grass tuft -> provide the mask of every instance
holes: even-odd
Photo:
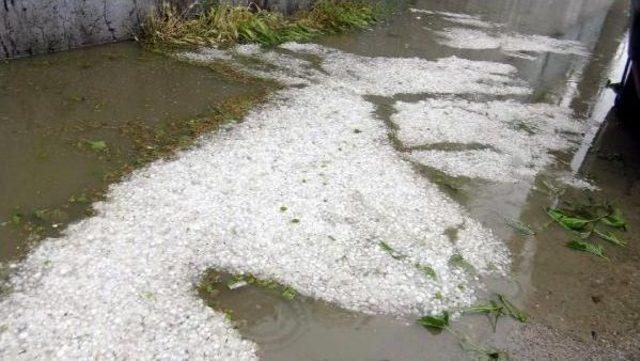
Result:
[[[332,0],[319,0],[311,10],[299,12],[291,17],[286,17],[279,13],[262,10],[252,11],[248,8],[225,5],[211,6],[195,17],[189,18],[170,7],[164,7],[160,14],[150,18],[143,25],[141,41],[149,47],[161,50],[176,48],[189,48],[205,46],[229,47],[236,44],[249,43],[257,43],[267,47],[290,41],[304,42],[322,34],[337,33],[349,30],[366,28],[378,20],[381,13],[379,7],[361,0],[340,1]]]

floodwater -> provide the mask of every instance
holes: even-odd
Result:
[[[27,250],[34,233],[52,235],[70,221],[83,215],[94,194],[108,184],[107,176],[137,159],[136,143],[140,137],[140,126],[161,131],[170,121],[186,121],[211,114],[219,104],[232,98],[254,94],[261,86],[246,84],[202,67],[196,67],[142,50],[136,43],[121,43],[8,62],[0,65],[0,225],[0,262],[13,259]],[[103,141],[104,147],[92,148],[90,143]]]
[[[504,23],[504,30],[580,41],[593,53],[588,57],[547,53],[528,58],[516,57],[491,49],[460,49],[443,46],[433,33],[450,25],[444,18],[401,11],[371,31],[323,38],[321,44],[361,55],[404,57],[416,56],[432,60],[453,55],[463,58],[501,62],[516,65],[519,75],[535,90],[531,100],[567,105],[595,129],[608,117],[602,131],[585,134],[584,144],[592,150],[556,154],[557,162],[533,181],[511,184],[464,180],[451,187],[443,183],[443,189],[506,242],[514,256],[512,278],[490,281],[491,291],[505,294],[530,315],[532,321],[524,326],[506,318],[499,320],[495,333],[485,316],[465,316],[454,322],[453,327],[468,334],[476,343],[499,346],[515,359],[637,359],[640,355],[640,247],[633,236],[640,223],[640,153],[630,130],[618,123],[612,114],[606,114],[612,100],[603,86],[624,60],[620,51],[626,24],[626,2],[609,0],[552,0],[414,1],[410,7],[483,16],[483,20]],[[170,119],[185,119],[206,114],[219,99],[252,91],[207,69],[188,65],[141,51],[135,44],[120,44],[0,64],[0,218],[9,222],[0,229],[0,260],[17,258],[20,237],[10,223],[13,213],[62,208],[70,196],[100,185],[104,173],[120,164],[115,161],[131,153],[130,140],[113,128],[135,120],[157,125]],[[260,358],[267,360],[464,360],[479,356],[462,350],[450,333],[433,334],[408,320],[358,314],[300,296],[291,301],[270,289],[248,286],[231,291],[222,289],[203,295],[207,303],[230,313],[242,335],[258,344]],[[622,210],[631,229],[627,248],[606,247],[610,262],[565,248],[567,233],[551,224],[543,209],[557,201],[542,191],[541,180],[552,180],[566,170],[579,173],[601,189],[593,195],[612,202]],[[507,218],[518,219],[540,231],[533,237],[521,237],[505,224]],[[77,142],[104,140],[109,147],[122,149],[110,156],[80,147]],[[389,123],[393,111],[389,105],[397,99],[375,98],[380,121]],[[569,187],[563,199],[582,200],[588,193]],[[56,215],[66,222],[81,213]],[[436,181],[432,172],[424,175]]]

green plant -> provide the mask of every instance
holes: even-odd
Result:
[[[472,352],[478,354],[488,360],[508,360],[508,357],[502,352],[493,348],[490,348],[478,345],[471,341],[471,339],[463,333],[455,330],[450,325],[450,314],[445,310],[442,314],[425,316],[419,319],[417,322],[425,328],[439,332],[445,330],[447,331],[457,338],[459,344],[462,349],[468,352]]]
[[[349,1],[321,0],[309,11],[301,12],[288,19],[281,14],[263,10],[253,11],[245,7],[235,7],[227,5],[211,5],[194,18],[188,18],[171,7],[164,7],[160,14],[151,18],[144,24],[141,39],[144,44],[156,49],[175,48],[189,48],[203,46],[217,46],[226,47],[241,43],[256,43],[266,46],[271,46],[290,41],[307,41],[316,36],[325,33],[335,33],[353,29],[362,29],[377,21],[380,11],[369,3],[357,0]]]
[[[546,211],[549,217],[555,222],[570,232],[574,239],[567,243],[567,247],[572,249],[590,253],[604,259],[608,259],[604,253],[604,247],[595,243],[587,242],[590,238],[597,239],[601,239],[618,246],[625,247],[627,242],[618,235],[612,231],[627,231],[627,225],[620,210],[605,202],[599,202],[589,199],[589,202],[571,204],[563,208],[548,208]]]
[[[471,273],[475,272],[474,266],[470,264],[462,255],[458,254],[453,254],[449,259],[449,265],[453,267],[459,268]]]
[[[437,275],[435,271],[432,267],[425,265],[419,264],[415,264],[415,267],[419,270],[423,272],[426,276],[432,279],[437,279]]]
[[[432,315],[422,317],[418,321],[423,327],[428,328],[434,330],[443,330],[449,328],[449,314],[446,310],[442,314],[438,315],[430,316]]]
[[[530,236],[535,235],[535,233],[532,228],[528,225],[518,220],[514,219],[506,219],[506,224],[512,228],[521,236]]]
[[[297,295],[297,293],[294,288],[289,287],[285,287],[281,294],[283,298],[290,301],[294,299]]]
[[[578,240],[573,240],[567,243],[567,247],[572,249],[581,251],[593,254],[599,257],[608,260],[610,259],[604,254],[604,250],[602,246],[582,241]]]
[[[525,323],[528,319],[528,315],[519,309],[509,301],[502,295],[497,295],[497,300],[491,300],[486,304],[482,304],[470,307],[464,310],[465,313],[480,313],[488,315],[494,330],[495,331],[498,319],[502,316],[509,316],[521,322]]]
[[[406,256],[397,251],[384,241],[379,241],[379,246],[393,258],[397,260],[400,260],[406,258]]]

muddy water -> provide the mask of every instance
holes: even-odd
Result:
[[[209,71],[140,51],[134,44],[120,44],[0,65],[0,218],[8,223],[0,228],[0,258],[11,259],[18,254],[20,236],[12,224],[12,215],[23,214],[23,218],[41,209],[61,211],[47,213],[51,226],[79,216],[84,208],[63,208],[71,196],[104,183],[102,176],[132,154],[131,138],[122,135],[121,126],[133,121],[157,125],[172,119],[187,119],[208,113],[217,101],[252,90]],[[496,184],[466,180],[450,188],[449,194],[508,243],[514,255],[513,278],[491,282],[492,291],[506,294],[532,316],[532,323],[523,327],[508,319],[500,320],[495,333],[484,316],[466,316],[453,324],[481,344],[495,344],[518,359],[582,359],[600,355],[607,360],[609,348],[626,350],[636,357],[640,318],[639,248],[634,238],[627,249],[607,247],[610,263],[565,248],[566,232],[550,225],[542,209],[555,201],[536,189],[536,183]],[[569,105],[588,122],[598,123],[604,119],[590,117],[611,67],[610,61],[624,33],[626,2],[609,0],[487,1],[422,1],[413,2],[410,7],[481,15],[486,20],[503,23],[508,31],[539,34],[582,41],[594,54],[589,58],[543,53],[532,60],[509,57],[497,51],[453,49],[439,44],[433,33],[451,24],[437,16],[418,16],[403,9],[372,31],[325,38],[321,43],[362,55],[403,57],[414,56],[432,59],[453,55],[470,59],[489,60],[513,64],[534,90],[531,99]],[[460,349],[453,335],[429,333],[411,321],[357,314],[299,296],[290,301],[274,290],[248,286],[231,291],[223,288],[205,295],[205,299],[218,309],[229,311],[243,336],[257,343],[263,360],[463,360],[478,356]],[[558,154],[558,163],[538,178],[553,179],[572,164],[602,189],[596,196],[613,201],[623,210],[633,230],[640,226],[640,196],[637,151],[627,132],[613,121],[595,139],[594,151],[575,161],[572,154]],[[535,237],[519,237],[505,223],[504,218],[517,218],[539,230]],[[392,99],[380,98],[370,100],[377,104],[380,122],[390,122]],[[104,140],[109,152],[91,149],[89,141]],[[456,179],[435,179],[436,175],[425,171],[425,176],[446,186]],[[582,199],[584,192],[568,189],[566,199]]]
[[[611,262],[566,249],[567,233],[551,224],[543,208],[557,204],[558,199],[543,192],[542,181],[552,181],[572,170],[589,179],[602,190],[591,194],[598,199],[611,201],[623,211],[632,229],[640,225],[640,196],[637,150],[627,132],[616,125],[615,117],[609,116],[605,129],[596,138],[586,159],[571,152],[556,154],[558,161],[533,182],[502,184],[446,178],[435,172],[425,172],[425,176],[443,185],[443,189],[507,242],[514,254],[512,279],[491,281],[491,291],[507,295],[528,312],[532,321],[524,327],[509,319],[501,319],[494,333],[485,316],[466,316],[453,324],[455,328],[465,333],[480,344],[497,346],[516,359],[634,359],[639,357],[640,289],[637,279],[640,272],[640,250],[633,231],[627,235],[631,242],[627,248],[605,247]],[[608,77],[617,77],[616,69],[624,62],[620,49],[625,30],[626,3],[622,1],[592,0],[535,2],[502,0],[496,1],[417,1],[409,7],[481,15],[484,20],[503,23],[505,31],[544,35],[582,42],[593,54],[588,57],[543,53],[531,59],[514,58],[494,50],[453,49],[439,44],[433,32],[452,25],[442,18],[400,11],[386,23],[368,32],[330,37],[319,41],[324,45],[367,56],[418,57],[434,59],[453,55],[476,60],[487,60],[512,64],[534,90],[529,100],[570,106],[576,116],[598,129],[606,113],[597,110],[610,108],[612,97],[603,87]],[[242,334],[260,345],[261,358],[269,360],[408,360],[471,359],[482,355],[460,350],[454,337],[448,334],[433,334],[417,326],[412,321],[348,313],[322,303],[306,299],[286,300],[272,291],[248,286],[234,291],[223,290],[210,300],[217,309],[230,310]],[[508,218],[518,219],[538,230],[534,237],[519,237],[504,221]],[[372,98],[381,121],[389,123],[394,99]],[[563,201],[584,201],[590,193],[568,187],[562,197]],[[591,145],[593,134],[585,134],[587,149]],[[404,101],[420,100],[419,96],[412,96]]]
[[[66,223],[84,214],[93,193],[108,183],[104,177],[126,164],[134,162],[138,153],[134,146],[138,135],[132,130],[143,125],[158,130],[173,120],[187,120],[208,115],[220,104],[229,99],[254,93],[258,87],[238,82],[205,68],[192,66],[144,51],[136,43],[123,43],[7,62],[0,65],[0,225],[0,261],[15,258],[39,235],[51,235]]]

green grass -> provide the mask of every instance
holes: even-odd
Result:
[[[244,43],[256,43],[266,46],[271,46],[290,41],[307,41],[321,34],[337,33],[349,30],[366,28],[378,20],[381,14],[380,8],[362,0],[343,1],[329,0],[319,0],[311,10],[299,12],[290,17],[286,17],[279,13],[260,10],[253,12],[245,7],[234,7],[226,5],[212,6],[195,17],[187,18],[172,9],[167,7],[158,15],[149,19],[144,25],[140,40],[146,45],[156,49],[189,48],[204,46],[213,46],[226,47]]]

